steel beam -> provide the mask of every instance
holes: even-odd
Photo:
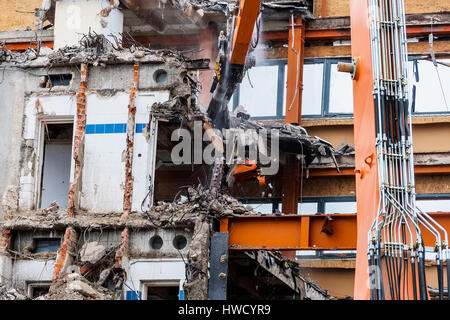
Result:
[[[289,35],[288,54],[286,102],[286,110],[285,123],[294,123],[301,124],[302,99],[303,85],[304,48],[305,38],[305,24],[303,23],[302,16],[298,16],[292,23]]]
[[[229,250],[283,250],[355,250],[357,246],[357,214],[333,214],[327,215],[320,214],[316,215],[276,215],[229,217],[220,220],[220,232],[229,232]],[[429,215],[448,231],[450,228],[450,213],[436,212]],[[434,237],[426,230],[422,229],[425,246],[434,247],[435,243]]]

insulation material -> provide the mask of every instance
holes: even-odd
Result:
[[[98,213],[117,212],[121,212],[123,208],[123,195],[125,163],[123,161],[123,153],[126,147],[126,135],[127,107],[129,99],[129,95],[123,91],[110,97],[105,97],[94,94],[89,94],[87,98],[87,121],[82,186],[81,208],[90,211]]]

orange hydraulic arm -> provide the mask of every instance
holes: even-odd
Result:
[[[229,127],[229,118],[227,105],[237,86],[242,80],[244,73],[249,49],[252,41],[252,37],[256,21],[260,10],[261,0],[240,0],[239,13],[235,20],[235,24],[232,33],[228,36],[228,41],[225,35],[221,34],[219,41],[219,56],[218,63],[220,66],[216,72],[216,78],[212,87],[213,96],[208,108],[208,116],[212,119],[214,128],[220,129]]]
[[[241,0],[240,3],[239,15],[236,19],[236,22],[231,54],[230,59],[230,63],[234,65],[245,65],[247,55],[252,38],[255,23],[258,17],[259,12],[260,8],[261,0]]]

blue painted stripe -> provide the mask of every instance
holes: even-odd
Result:
[[[142,295],[141,291],[126,291],[126,300],[140,300],[142,299]]]
[[[126,133],[126,129],[127,125],[126,123],[110,123],[106,124],[87,124],[86,127],[86,134],[107,134],[122,133]],[[143,128],[148,124],[145,123],[137,123],[136,126],[135,132],[137,133],[141,133],[143,132]]]

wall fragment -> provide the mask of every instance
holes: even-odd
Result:
[[[80,86],[79,91],[77,94],[77,114],[75,138],[74,137],[73,155],[75,163],[75,168],[73,181],[70,187],[69,191],[68,214],[69,217],[73,217],[75,208],[78,204],[79,194],[81,187],[81,173],[83,164],[82,164],[84,152],[84,143],[86,127],[86,97],[87,83],[88,69],[87,64],[82,64],[80,74]]]

